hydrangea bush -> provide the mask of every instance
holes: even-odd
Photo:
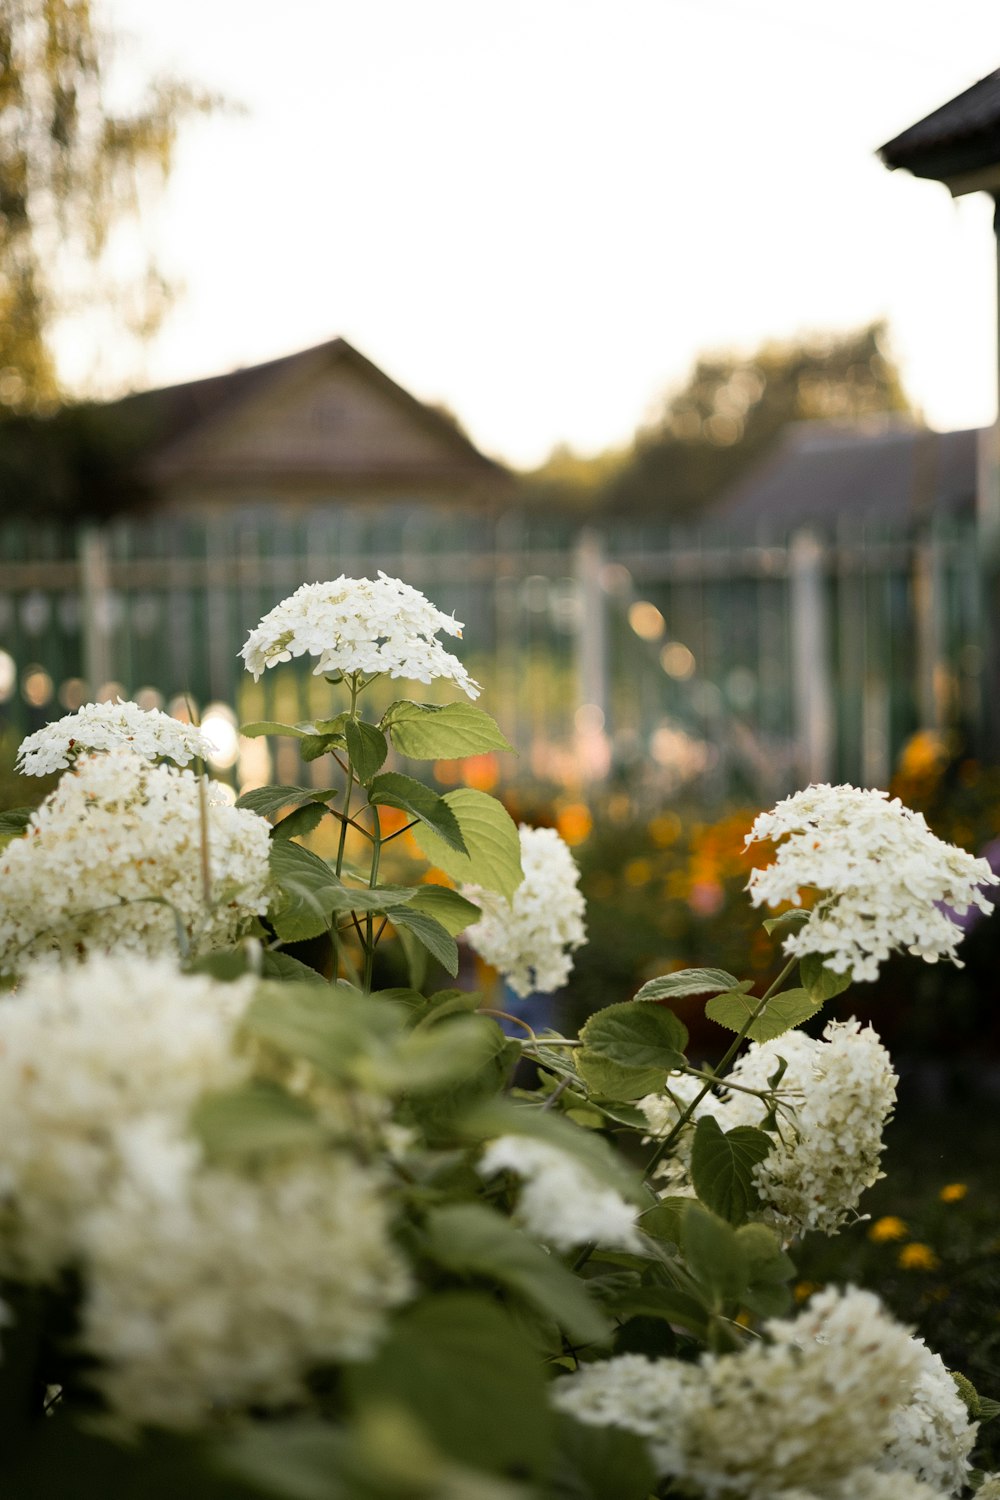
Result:
[[[795,1309],[789,1243],[806,1233],[834,1234],[861,1211],[896,1095],[893,1065],[872,1028],[821,1019],[824,1005],[900,946],[927,960],[956,958],[954,913],[988,905],[989,867],[932,837],[920,819],[877,793],[816,786],[781,804],[749,831],[778,848],[749,891],[783,939],[788,963],[766,993],[721,968],[670,973],[593,1015],[576,1038],[536,1031],[495,1009],[491,996],[455,987],[462,938],[520,994],[565,983],[586,930],[573,857],[554,830],[517,827],[497,800],[470,788],[437,795],[415,773],[422,762],[511,749],[497,724],[472,702],[395,701],[377,720],[365,717],[366,693],[377,677],[448,681],[474,700],[479,688],[436,638],[462,629],[412,588],[384,577],[304,585],[253,630],[242,655],[253,674],[307,654],[332,689],[329,719],[244,726],[244,734],[295,736],[306,762],[329,761],[315,787],[258,787],[228,807],[188,764],[205,753],[198,731],[126,704],[87,707],[24,742],[25,774],[64,773],[42,807],[0,819],[0,1335],[0,1492],[25,1500],[275,1497],[287,1500],[941,1500],[1000,1488],[971,1467],[978,1424],[995,1410],[865,1290],[831,1285]],[[701,997],[722,1041],[712,1066],[692,1060],[671,1000]],[[425,863],[407,885],[385,881],[386,847],[407,831]],[[378,989],[380,949],[395,943],[404,984]],[[329,818],[337,831],[327,860],[301,842]]]

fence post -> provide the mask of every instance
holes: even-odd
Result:
[[[110,632],[111,625],[109,559],[105,534],[98,527],[86,526],[78,531],[77,548],[80,588],[84,675],[91,695],[95,700],[101,687],[112,679]]]
[[[608,725],[607,643],[606,603],[602,577],[604,562],[604,548],[602,534],[593,527],[585,527],[578,534],[574,551],[574,570],[578,589],[577,651],[578,708],[589,707],[590,714],[577,718],[577,749],[583,773],[593,775],[598,769],[601,756],[595,756],[596,744],[605,745]]]
[[[826,606],[824,556],[822,544],[815,534],[807,530],[794,534],[789,549],[792,679],[797,756],[801,774],[809,782],[825,782],[831,779],[836,719],[831,673],[828,611]]]

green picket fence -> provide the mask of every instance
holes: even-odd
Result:
[[[260,615],[304,581],[383,571],[404,578],[466,624],[460,656],[484,685],[483,701],[524,753],[507,775],[570,786],[622,775],[657,799],[692,785],[702,796],[770,799],[812,778],[884,784],[901,745],[915,730],[960,725],[980,753],[990,753],[985,715],[984,584],[973,523],[937,522],[920,530],[893,531],[875,526],[770,536],[611,523],[581,527],[565,519],[510,514],[491,520],[431,508],[329,505],[293,518],[262,507],[199,521],[169,518],[79,529],[0,524],[0,723],[9,741],[91,697],[119,692],[147,703],[225,704],[239,718],[303,719],[329,712],[330,688],[300,661],[270,672],[255,686],[237,656]],[[300,773],[292,741],[278,745],[281,775]],[[245,745],[246,777],[260,773]]]

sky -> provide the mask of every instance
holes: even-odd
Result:
[[[1000,5],[985,0],[843,0],[835,7],[804,6],[801,0],[274,0],[104,0],[104,15],[122,36],[116,87],[168,70],[221,92],[244,107],[185,127],[169,187],[140,230],[184,291],[159,336],[139,354],[110,321],[68,324],[56,343],[62,377],[80,394],[166,384],[258,362],[342,335],[419,398],[446,403],[484,450],[520,467],[538,464],[558,442],[589,454],[627,441],[704,351],[750,351],[765,339],[851,328],[885,317],[909,393],[931,425],[943,429],[991,422],[996,408],[996,274],[991,202],[983,193],[953,202],[944,186],[885,171],[876,148],[1000,64]],[[123,236],[117,253],[125,263],[134,242]]]

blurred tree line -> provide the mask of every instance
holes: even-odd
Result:
[[[556,449],[544,465],[523,479],[527,503],[577,509],[584,512],[608,511],[689,520],[770,450],[788,424],[808,420],[857,421],[875,414],[910,411],[897,367],[888,350],[886,326],[880,321],[858,331],[786,343],[768,342],[749,358],[727,353],[700,357],[683,387],[669,395],[655,421],[638,431],[630,447],[583,458],[565,447]]]
[[[169,305],[171,288],[151,258],[129,283],[109,269],[106,255],[114,230],[131,219],[169,175],[179,128],[189,117],[216,109],[223,101],[173,77],[156,77],[125,108],[109,101],[118,39],[102,26],[92,0],[0,0],[0,495],[17,495],[20,511],[58,515],[106,513],[137,498],[123,480],[123,444],[107,414],[97,405],[62,407],[52,344],[58,326],[101,305],[113,305],[117,327],[143,340],[153,334]]]

